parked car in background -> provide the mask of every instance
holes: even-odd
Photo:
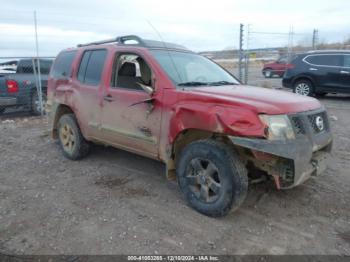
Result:
[[[291,67],[286,72],[283,79],[283,86],[287,88],[291,88],[295,93],[306,96],[317,95],[325,95],[328,93],[350,93],[350,50],[326,50],[324,51],[313,51],[298,55],[291,63]]]
[[[27,110],[31,111],[33,114],[37,115],[41,114],[40,102],[36,84],[36,80],[35,71],[38,72],[37,68],[33,69],[33,59],[23,59],[18,62],[15,73],[4,74],[0,75],[0,115],[8,108],[19,107],[23,107]],[[48,75],[52,64],[52,60],[46,59],[40,59],[41,84],[42,88],[42,92],[43,106],[46,102],[47,82]]]
[[[234,76],[210,60],[179,45],[143,39],[136,36],[125,36],[109,40],[82,45],[62,51],[56,58],[49,77],[47,111],[50,117],[52,136],[58,140],[64,156],[72,160],[81,159],[88,154],[92,142],[116,147],[164,162],[168,179],[177,181],[190,206],[207,216],[222,216],[239,207],[246,197],[248,188],[248,173],[260,172],[274,180],[278,189],[292,188],[323,172],[326,167],[326,159],[332,147],[332,138],[325,108],[316,99],[298,96],[292,93],[242,85]]]
[[[286,56],[284,56],[273,62],[267,63],[264,64],[262,71],[262,73],[265,77],[266,78],[270,78],[274,76],[282,77],[287,69],[291,67],[291,66],[288,62],[288,57]]]

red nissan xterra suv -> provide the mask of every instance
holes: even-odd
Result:
[[[150,40],[145,40],[135,36],[124,36],[115,39],[87,44],[62,51],[55,60],[49,76],[47,109],[51,120],[53,138],[58,138],[64,155],[71,160],[81,159],[88,154],[91,143],[109,145],[162,161],[166,164],[167,179],[177,180],[188,204],[201,213],[211,216],[222,216],[241,205],[247,194],[249,174],[268,175],[273,178],[278,189],[294,187],[325,170],[325,159],[331,149],[332,138],[325,108],[315,99],[285,92],[241,85],[235,77],[210,60],[178,45]]]

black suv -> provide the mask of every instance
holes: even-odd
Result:
[[[292,62],[290,68],[285,73],[283,77],[283,86],[287,88],[292,88],[295,93],[307,96],[314,95],[322,96],[328,93],[350,93],[350,51],[340,50],[335,51],[313,51],[298,55]]]

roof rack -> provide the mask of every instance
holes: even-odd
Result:
[[[81,47],[85,46],[96,45],[112,43],[116,43],[125,44],[126,41],[130,41],[133,40],[139,43],[135,45],[137,45],[146,46],[143,40],[139,37],[135,35],[128,35],[126,36],[120,36],[115,38],[104,40],[92,42],[91,43],[81,44],[77,45],[77,47]]]
[[[179,45],[171,43],[159,41],[142,39],[138,36],[134,35],[127,35],[125,36],[121,36],[114,38],[106,40],[91,42],[92,43],[81,44],[77,45],[77,47],[81,47],[94,45],[98,45],[114,43],[121,45],[139,46],[149,48],[167,48],[172,49],[185,50],[189,51],[186,47]],[[127,44],[126,42],[128,41],[134,41],[138,43]]]

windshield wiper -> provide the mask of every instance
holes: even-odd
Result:
[[[218,81],[216,82],[210,82],[209,85],[217,86],[226,85],[236,85],[238,84],[234,82],[224,81]]]
[[[202,82],[190,81],[192,82],[187,82],[179,83],[178,86],[206,86],[209,84],[206,82]]]

